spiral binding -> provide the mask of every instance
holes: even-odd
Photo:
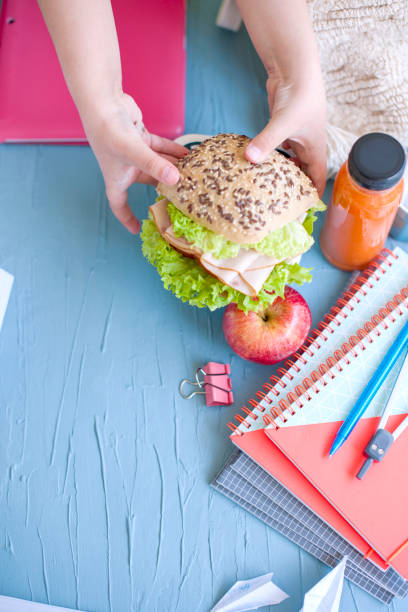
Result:
[[[290,382],[293,378],[292,369],[299,374],[302,366],[308,363],[307,356],[314,356],[313,348],[318,349],[323,341],[327,341],[330,334],[334,333],[331,325],[341,326],[341,318],[346,319],[354,309],[354,303],[359,303],[362,296],[367,296],[367,288],[371,289],[386,271],[386,266],[391,267],[398,256],[385,248],[343,293],[318,325],[311,332],[300,349],[294,355],[295,361],[289,359],[277,370],[278,376],[272,375],[269,382],[265,382],[248,403],[252,408],[242,407],[245,417],[240,414],[234,416],[235,420],[249,429],[251,425],[248,419],[257,420],[259,416],[252,409],[257,408],[261,413],[265,425],[274,425],[278,430],[277,418],[286,423],[286,414],[295,414],[296,408],[301,409],[307,401],[320,392],[320,385],[326,386],[330,380],[335,378],[336,372],[342,372],[344,366],[350,364],[352,359],[359,355],[357,348],[363,352],[373,341],[372,334],[379,336],[382,328],[387,329],[389,322],[395,322],[397,313],[400,317],[403,313],[402,306],[408,308],[404,302],[408,297],[408,285],[397,294],[338,349],[306,377],[295,387],[294,391],[282,396],[287,385],[285,378]],[[243,435],[235,423],[229,421],[228,426],[235,434]],[[259,404],[263,400],[268,404],[267,408]],[[270,398],[271,393],[275,396],[275,402]]]

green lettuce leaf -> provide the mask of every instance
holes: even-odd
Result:
[[[212,310],[225,306],[232,302],[236,303],[238,307],[245,312],[258,310],[260,306],[265,306],[273,301],[276,296],[284,296],[285,285],[295,282],[299,284],[310,282],[311,278],[310,270],[296,264],[281,263],[276,265],[264,285],[257,300],[245,295],[225,285],[204,270],[200,264],[194,259],[181,255],[162,238],[154,222],[150,219],[143,222],[141,235],[143,255],[157,268],[165,288],[172,291],[182,301],[198,307],[206,307]]]
[[[309,235],[312,235],[314,223],[317,219],[316,212],[321,212],[326,210],[326,206],[320,199],[317,204],[313,207],[308,210],[305,218],[303,222],[303,226],[306,231]]]
[[[295,220],[272,232],[256,244],[238,244],[228,240],[208,229],[199,225],[176,208],[173,203],[169,201],[168,206],[169,216],[171,220],[174,233],[187,239],[190,243],[199,248],[204,252],[209,252],[217,259],[234,257],[238,255],[240,249],[254,249],[263,254],[279,260],[292,258],[305,252],[312,246],[314,242],[311,236],[301,223]]]
[[[176,208],[172,202],[168,202],[168,212],[174,233],[179,237],[183,236],[192,244],[204,252],[210,252],[216,259],[228,258],[237,256],[240,249],[243,245],[240,245],[227,240],[208,229],[199,225]]]
[[[291,221],[283,227],[272,232],[259,242],[255,244],[246,246],[245,248],[252,248],[259,252],[280,260],[297,256],[309,250],[314,243],[313,239],[305,229],[301,223],[297,221]]]

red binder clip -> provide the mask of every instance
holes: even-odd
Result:
[[[195,382],[185,378],[180,382],[179,389],[181,396],[185,399],[189,399],[198,394],[204,394],[206,399],[206,406],[229,405],[233,403],[233,396],[230,377],[230,365],[213,362],[209,362],[204,367],[196,369],[195,378]],[[184,393],[183,388],[186,383],[197,387],[201,390],[193,390],[188,394]]]

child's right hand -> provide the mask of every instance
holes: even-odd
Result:
[[[159,181],[171,185],[178,182],[179,173],[174,163],[187,153],[187,149],[170,140],[148,133],[143,125],[141,112],[135,102],[129,95],[122,93],[118,97],[100,106],[88,109],[82,113],[83,124],[90,144],[99,163],[105,182],[107,197],[112,211],[121,223],[131,232],[137,234],[140,228],[140,223],[133,213],[127,201],[127,189],[134,182],[155,184]]]
[[[133,99],[122,92],[122,75],[119,48],[112,8],[110,0],[38,0],[42,12],[56,49],[68,87],[77,107],[90,144],[97,158],[104,177],[107,195],[111,209],[122,224],[132,233],[138,233],[140,225],[127,203],[127,189],[134,182],[154,183],[159,180],[170,185],[178,182],[179,174],[173,163],[187,152],[185,148],[166,139],[150,134],[144,130],[141,112]]]

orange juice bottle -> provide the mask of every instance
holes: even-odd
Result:
[[[369,133],[361,137],[354,143],[348,158],[339,171],[336,178],[324,225],[320,237],[321,250],[328,261],[339,268],[346,270],[363,269],[381,250],[387,237],[400,203],[403,191],[403,176],[406,160],[405,152],[402,146],[395,138],[383,133]]]

